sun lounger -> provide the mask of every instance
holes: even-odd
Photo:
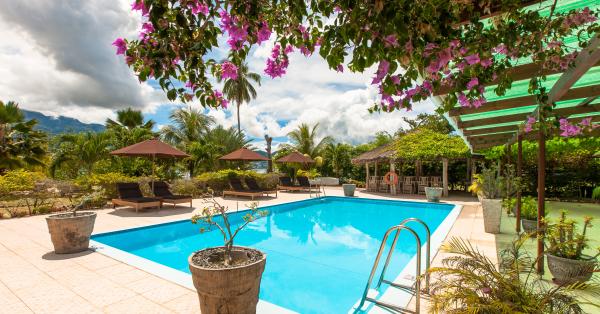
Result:
[[[280,183],[277,188],[278,190],[295,191],[301,191],[305,190],[305,188],[300,186],[294,185],[292,182],[290,177],[280,177],[279,180]]]
[[[253,201],[255,197],[264,195],[263,191],[257,190],[245,189],[242,184],[240,179],[234,178],[236,179],[231,179],[229,180],[229,184],[231,188],[231,190],[227,190],[223,191],[223,197],[228,196],[226,195],[237,196],[243,196],[250,197]]]
[[[157,181],[159,182],[154,182],[153,189],[153,194],[163,202],[161,203],[173,204],[173,208],[178,204],[183,203],[190,203],[190,208],[192,208],[192,196],[188,195],[174,195],[170,190],[168,184],[162,181]],[[152,183],[148,183],[152,187]]]
[[[112,199],[113,207],[114,209],[117,205],[122,206],[126,206],[134,208],[137,213],[139,209],[144,208],[148,208],[155,207],[160,208],[161,204],[161,200],[158,198],[154,198],[144,197],[137,183],[117,183],[116,185],[119,198],[117,199]]]
[[[275,194],[275,197],[277,197],[277,189],[273,190],[267,190],[261,189],[257,182],[254,178],[247,178],[246,177],[245,182],[247,186],[250,190],[261,191],[262,191],[264,195]]]

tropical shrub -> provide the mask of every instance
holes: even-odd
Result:
[[[592,199],[596,200],[600,200],[600,186],[598,186],[594,188],[592,195]]]
[[[528,197],[522,198],[521,207],[521,219],[532,220],[537,220],[537,210],[538,208],[536,199],[530,196]],[[548,209],[546,209],[545,212],[546,216],[548,213]]]
[[[31,191],[35,188],[36,182],[37,182],[45,178],[44,174],[40,172],[35,172],[29,171],[22,169],[16,170],[8,170],[5,174],[0,176],[0,195],[6,195],[12,192],[23,191]]]
[[[102,187],[105,192],[105,197],[109,198],[113,198],[117,197],[116,183],[121,182],[137,182],[137,179],[117,172],[112,172],[108,173],[98,174],[93,174],[81,176],[75,180],[79,186],[88,191],[92,191],[93,187],[96,186]]]
[[[490,199],[494,199],[502,197],[505,182],[503,177],[498,174],[498,169],[496,165],[492,165],[491,167],[487,167],[482,164],[483,168],[482,168],[480,176],[481,180],[480,182],[481,186],[481,191],[486,198]]]
[[[190,179],[177,179],[170,182],[169,186],[172,193],[180,195],[190,195],[193,197],[199,196],[202,192],[201,184],[197,178]]]
[[[574,220],[567,218],[567,213],[563,210],[557,222],[551,223],[547,226],[547,230],[545,236],[547,240],[547,245],[546,252],[549,254],[560,257],[577,260],[582,259],[595,259],[600,253],[600,248],[598,248],[598,253],[592,257],[584,257],[583,250],[588,247],[589,239],[586,234],[591,225],[592,217],[585,217],[583,228],[581,232],[578,231],[577,224]]]
[[[511,246],[501,252],[499,268],[485,255],[479,251],[468,242],[459,238],[453,238],[442,246],[443,251],[452,255],[443,259],[441,267],[434,267],[430,269],[430,274],[433,278],[431,288],[430,311],[436,313],[584,313],[579,305],[585,302],[579,291],[584,290],[594,293],[600,292],[597,284],[575,284],[567,286],[552,287],[535,274],[535,264],[536,260],[523,250],[523,245],[527,240],[529,236],[523,236],[512,242]]]
[[[254,171],[248,170],[222,170],[214,172],[205,172],[196,178],[200,185],[206,189],[210,189],[216,192],[220,192],[229,188],[228,180],[231,178],[238,178],[242,179],[250,177],[256,179],[261,188],[270,189],[274,188],[277,184],[279,175],[273,173],[267,174],[260,174]]]
[[[303,176],[313,179],[322,175],[317,171],[318,170],[314,168],[312,169],[306,170],[300,169],[296,172],[296,176]]]

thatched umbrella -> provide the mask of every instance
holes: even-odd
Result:
[[[154,187],[154,178],[155,158],[184,158],[189,157],[189,155],[157,139],[151,139],[141,142],[110,152],[111,155],[133,157],[152,157],[152,190]]]

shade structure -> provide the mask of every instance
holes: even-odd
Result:
[[[239,149],[234,151],[230,153],[219,158],[220,160],[237,161],[267,161],[270,159],[254,151],[250,150],[246,148],[241,148]]]
[[[300,163],[305,164],[312,163],[316,162],[311,158],[306,156],[298,152],[293,152],[289,154],[276,160],[276,162],[283,163]]]
[[[111,155],[123,156],[140,157],[146,156],[156,158],[182,158],[189,157],[189,155],[157,139],[151,139],[138,143],[110,152]]]

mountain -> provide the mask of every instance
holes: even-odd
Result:
[[[38,122],[36,126],[37,129],[52,134],[58,134],[70,132],[82,132],[87,131],[100,132],[106,128],[100,124],[92,124],[84,123],[76,119],[62,116],[54,117],[45,115],[39,112],[21,109],[27,120],[34,119]]]

